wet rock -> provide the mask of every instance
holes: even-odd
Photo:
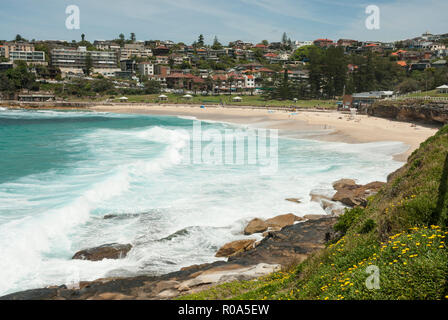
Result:
[[[268,225],[263,220],[256,218],[252,220],[251,220],[244,230],[244,234],[247,235],[251,235],[257,233],[261,233],[267,230],[268,229]]]
[[[128,252],[132,249],[132,245],[128,244],[108,244],[101,246],[82,250],[76,253],[72,258],[73,259],[95,261],[100,261],[104,259],[120,259],[125,258]]]
[[[254,239],[250,239],[246,240],[240,240],[228,243],[219,249],[215,256],[218,257],[228,257],[251,249],[256,240]]]
[[[300,204],[301,202],[302,201],[298,198],[289,198],[285,199],[286,201],[293,202]]]

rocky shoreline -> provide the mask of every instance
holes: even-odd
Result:
[[[325,195],[310,194],[313,201],[319,201],[324,209],[331,214],[323,215],[310,215],[299,217],[293,214],[287,214],[264,220],[257,218],[250,221],[245,228],[242,235],[248,236],[262,232],[264,238],[260,241],[246,238],[226,244],[218,250],[216,257],[227,257],[228,261],[219,261],[212,263],[192,266],[161,276],[141,276],[122,278],[106,278],[89,282],[85,281],[71,287],[66,285],[29,290],[0,297],[0,300],[153,300],[170,299],[201,291],[218,284],[238,280],[253,280],[279,270],[284,266],[301,263],[311,254],[324,247],[330,241],[336,240],[341,236],[332,229],[341,211],[341,203],[348,207],[363,206],[367,203],[367,197],[379,191],[385,183],[375,182],[365,185],[357,185],[354,180],[344,179],[333,183],[336,192],[332,198]],[[86,249],[75,253],[72,259],[82,259],[94,261],[124,258],[133,247],[129,244],[107,244],[99,247]],[[301,199],[294,199],[296,203]]]
[[[448,124],[448,102],[442,102],[419,100],[413,100],[398,101],[379,101],[370,106],[362,109],[361,112],[371,116],[391,119],[399,121],[412,122],[422,122],[432,124]]]

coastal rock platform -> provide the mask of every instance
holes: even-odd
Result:
[[[271,232],[252,249],[235,254],[226,261],[219,261],[209,264],[198,265],[184,268],[176,272],[160,276],[141,276],[121,278],[112,278],[100,279],[89,282],[80,282],[76,288],[69,288],[65,285],[25,291],[11,294],[0,298],[0,300],[124,300],[128,299],[139,300],[158,300],[169,299],[200,291],[220,283],[238,280],[248,280],[257,278],[279,270],[283,264],[285,266],[303,261],[307,256],[316,250],[324,247],[327,240],[333,232],[333,227],[337,218],[329,216],[317,219],[313,219],[287,226],[276,232]]]

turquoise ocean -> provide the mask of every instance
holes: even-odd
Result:
[[[382,142],[363,144],[334,143],[292,138],[281,134],[278,143],[278,170],[275,174],[262,175],[258,164],[230,165],[216,165],[184,161],[187,133],[192,131],[194,119],[177,117],[85,112],[39,111],[0,109],[0,295],[22,290],[115,276],[130,276],[142,274],[164,274],[189,265],[215,261],[214,255],[219,247],[228,242],[244,238],[241,232],[248,220],[255,217],[267,218],[286,213],[294,213],[298,215],[325,213],[319,203],[311,202],[309,194],[313,190],[331,194],[331,182],[341,178],[356,178],[361,184],[377,180],[385,181],[388,174],[400,167],[402,163],[394,161],[392,155],[405,150],[406,146],[398,142]],[[79,250],[110,243],[129,243],[134,246],[125,259],[95,262],[70,259]],[[247,126],[202,121],[202,131],[213,129],[214,133],[235,129],[247,130]],[[302,198],[301,204],[285,201],[285,198]],[[113,215],[112,219],[104,219],[104,215]]]

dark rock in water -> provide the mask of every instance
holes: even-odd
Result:
[[[289,198],[285,199],[286,201],[293,202],[300,204],[301,202],[302,201],[298,198]]]
[[[178,237],[186,236],[195,231],[200,231],[202,227],[194,226],[190,227],[189,227],[179,230],[172,234],[164,238],[157,240],[158,241],[170,241]]]
[[[103,217],[103,219],[107,220],[114,219],[126,219],[138,217],[142,214],[108,214]]]
[[[121,259],[126,257],[127,253],[132,249],[132,245],[128,244],[107,244],[99,247],[91,248],[79,251],[71,258],[74,259],[96,261],[100,261],[104,259]]]

